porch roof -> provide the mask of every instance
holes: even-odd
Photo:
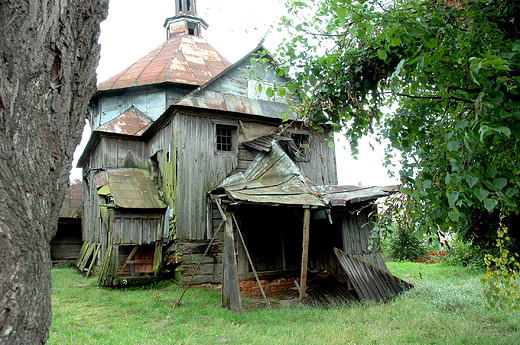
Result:
[[[102,185],[97,194],[110,196],[113,202],[117,207],[133,209],[163,209],[167,206],[160,200],[158,191],[153,181],[148,176],[148,171],[141,169],[124,168],[122,169],[109,169],[100,173],[102,176],[96,176],[96,182]]]

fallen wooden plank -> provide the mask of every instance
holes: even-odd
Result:
[[[387,300],[397,294],[413,287],[413,285],[396,277],[391,274],[380,269],[338,249],[335,247],[334,251],[341,265],[344,269],[356,292],[361,300],[378,300],[380,301]]]

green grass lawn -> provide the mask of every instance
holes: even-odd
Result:
[[[395,275],[414,284],[415,288],[384,304],[376,303],[326,309],[305,307],[290,309],[275,308],[271,309],[260,308],[246,301],[247,312],[237,316],[220,307],[220,292],[190,288],[179,307],[171,308],[182,292],[181,287],[167,281],[145,288],[108,289],[95,286],[96,278],[85,279],[73,269],[53,269],[53,322],[48,344],[297,344],[520,344],[520,311],[499,311],[486,308],[479,280],[481,272],[467,268],[415,263],[388,263],[389,268]]]

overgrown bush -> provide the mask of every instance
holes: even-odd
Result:
[[[426,255],[426,249],[422,240],[419,239],[415,236],[409,232],[405,231],[399,231],[389,236],[388,241],[388,253],[392,260],[397,261],[413,261],[422,258]]]
[[[473,244],[471,240],[465,239],[461,236],[457,236],[455,233],[450,240],[450,248],[446,249],[447,254],[444,258],[442,262],[445,264],[454,266],[458,265],[465,266],[471,266],[479,268],[485,268],[484,258],[484,254],[481,248],[477,245]]]

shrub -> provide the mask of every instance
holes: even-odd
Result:
[[[426,249],[422,241],[412,234],[406,231],[398,231],[391,236],[388,240],[389,248],[389,254],[392,259],[396,261],[413,261],[422,258],[426,255]]]
[[[478,245],[473,244],[471,240],[464,239],[462,236],[457,236],[457,234],[454,234],[450,242],[450,248],[446,250],[447,255],[444,258],[442,262],[445,264],[454,266],[458,265],[465,266],[470,266],[480,268],[485,268],[484,257],[484,253]]]

